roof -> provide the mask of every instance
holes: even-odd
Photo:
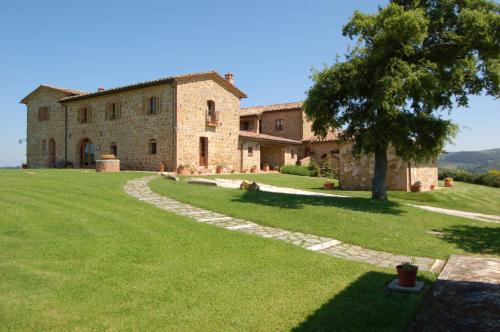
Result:
[[[259,141],[286,144],[301,144],[301,142],[299,141],[285,138],[269,135],[246,131],[240,131],[239,134],[240,137]]]
[[[298,102],[284,103],[271,105],[259,106],[244,108],[240,109],[240,117],[258,116],[266,112],[286,111],[297,110],[302,109],[303,105],[303,100]]]
[[[45,88],[54,90],[62,92],[70,96],[72,96],[86,94],[87,92],[82,91],[73,89],[69,89],[60,87],[53,86],[51,85],[41,84],[34,90],[22,99],[20,102],[26,104],[26,103],[31,96],[36,92],[42,88]]]
[[[331,132],[333,131],[328,132],[325,138],[321,138],[317,136],[316,137],[312,131],[307,134],[304,134],[303,141],[303,142],[312,143],[329,142],[333,142],[337,140],[338,138],[338,132]]]
[[[98,96],[107,95],[130,90],[162,84],[174,83],[181,82],[185,80],[201,78],[209,78],[219,83],[240,98],[246,98],[247,95],[215,71],[209,71],[207,72],[203,72],[180,75],[168,77],[122,86],[94,92],[66,97],[61,99],[60,102],[66,102],[94,97]]]

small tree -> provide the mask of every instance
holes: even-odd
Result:
[[[314,83],[309,90],[305,105],[305,112],[313,122],[312,129],[318,136],[325,136],[329,130],[342,129],[339,137],[340,141],[353,141],[353,154],[369,153],[375,155],[374,177],[372,183],[372,199],[387,199],[386,175],[387,171],[387,150],[390,145],[394,147],[397,155],[407,160],[423,161],[436,157],[450,137],[456,132],[456,126],[449,121],[441,118],[439,112],[443,110],[451,111],[454,105],[468,107],[468,96],[484,93],[495,97],[499,97],[500,57],[500,4],[485,0],[392,0],[388,5],[371,16],[357,11],[343,29],[343,34],[358,42],[346,55],[344,60],[311,75]]]

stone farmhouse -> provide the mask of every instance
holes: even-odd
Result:
[[[95,163],[105,154],[116,154],[122,170],[157,170],[161,167],[168,171],[179,171],[197,173],[215,172],[216,168],[237,172],[256,172],[269,169],[275,169],[288,164],[308,164],[310,160],[328,160],[338,172],[342,188],[350,189],[370,189],[373,170],[373,158],[367,155],[355,160],[350,153],[350,144],[339,144],[333,131],[324,139],[317,138],[311,130],[311,123],[306,119],[301,102],[245,108],[240,109],[240,99],[248,97],[234,84],[233,75],[228,73],[224,77],[213,71],[175,76],[108,89],[100,88],[93,93],[45,85],[41,85],[20,101],[27,106],[27,164],[28,168],[59,167],[95,168]],[[389,153],[388,185],[390,190],[408,190],[418,180],[422,185],[421,190],[429,190],[437,185],[437,169],[435,161],[424,165],[420,165],[402,160],[393,153]]]

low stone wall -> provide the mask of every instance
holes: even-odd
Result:
[[[104,160],[96,160],[96,171],[99,172],[120,172],[120,160],[116,159],[106,159]]]

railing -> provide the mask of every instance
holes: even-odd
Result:
[[[206,124],[210,126],[219,126],[219,112],[207,110],[206,115]]]

